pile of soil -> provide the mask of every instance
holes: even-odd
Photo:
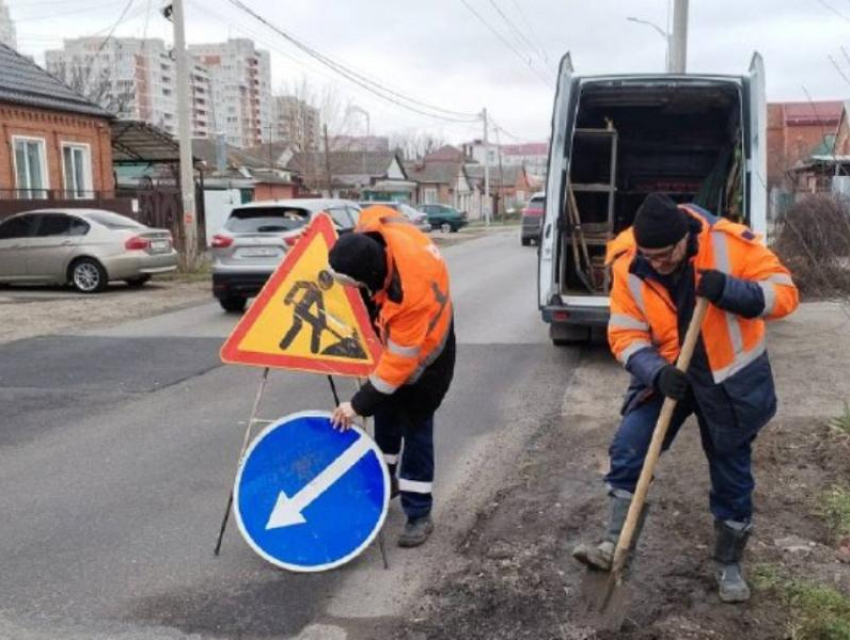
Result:
[[[618,421],[613,408],[610,418],[557,414],[544,423],[519,462],[512,480],[479,514],[477,523],[459,546],[460,564],[447,569],[397,636],[406,640],[507,639],[605,640],[616,638],[639,640],[693,640],[745,637],[749,640],[776,640],[787,637],[792,614],[775,593],[755,589],[752,602],[740,606],[724,605],[717,600],[712,571],[713,520],[708,510],[708,472],[693,418],[684,425],[672,449],[662,459],[651,494],[652,510],[629,578],[633,595],[628,617],[620,632],[602,631],[579,625],[585,605],[580,585],[584,570],[569,557],[573,545],[580,540],[597,540],[606,513],[602,481],[608,444]],[[834,538],[817,510],[819,492],[850,477],[850,459],[847,441],[840,442],[823,421],[789,418],[777,419],[763,431],[756,444],[755,469],[757,478],[755,530],[747,555],[750,572],[761,563],[776,563],[793,575],[827,583],[850,595],[850,566],[837,561]]]

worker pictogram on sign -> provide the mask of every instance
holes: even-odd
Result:
[[[332,428],[329,414],[322,412],[303,412],[285,417],[267,427],[252,443],[241,463],[234,487],[234,511],[241,534],[254,551],[269,562],[286,569],[303,572],[321,571],[340,566],[360,554],[378,534],[387,513],[390,488],[389,476],[380,451],[372,439],[357,426],[343,433]]]
[[[221,350],[222,360],[227,363],[289,369],[337,375],[366,376],[374,369],[381,352],[380,344],[374,333],[362,300],[357,291],[335,282],[328,271],[328,253],[337,236],[331,218],[323,214],[315,219],[305,234],[287,255],[228,338]]]

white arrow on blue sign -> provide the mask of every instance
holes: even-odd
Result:
[[[370,544],[380,529],[386,516],[389,499],[389,477],[379,449],[368,435],[357,427],[341,433],[331,427],[329,412],[302,412],[285,417],[270,425],[253,441],[241,463],[234,490],[236,520],[243,537],[256,553],[274,565],[293,571],[316,572],[337,567],[351,560]]]

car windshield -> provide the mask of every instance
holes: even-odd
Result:
[[[529,203],[529,208],[539,208],[541,209],[545,207],[545,198],[537,197],[539,198],[532,198]]]
[[[141,229],[145,226],[128,217],[115,213],[104,211],[98,211],[85,213],[85,217],[112,230],[133,229]]]
[[[291,207],[272,206],[270,207],[250,207],[235,209],[231,212],[230,216],[225,224],[225,229],[234,233],[249,233],[282,232],[298,229],[304,226],[309,220],[309,210]]]

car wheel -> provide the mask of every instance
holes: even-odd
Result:
[[[125,280],[126,284],[131,288],[140,288],[150,280],[151,276],[146,274],[138,277]]]
[[[95,293],[104,291],[108,284],[108,275],[105,269],[97,260],[90,258],[81,258],[74,262],[70,268],[70,280],[75,289],[83,293]]]
[[[449,233],[453,230],[450,224],[446,222],[445,222],[440,225],[440,230],[444,233]]]
[[[225,311],[235,313],[240,313],[244,311],[247,302],[246,298],[238,296],[229,296],[218,300],[221,306]]]

